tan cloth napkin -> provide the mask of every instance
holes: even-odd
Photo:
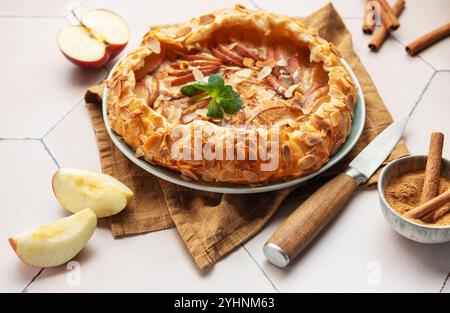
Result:
[[[321,36],[331,42],[341,51],[342,55],[356,73],[365,95],[367,115],[364,132],[357,145],[345,159],[325,173],[298,188],[260,194],[244,195],[215,194],[188,189],[161,180],[142,170],[126,158],[113,144],[106,133],[99,105],[89,104],[88,108],[97,139],[103,171],[121,180],[135,192],[136,198],[123,212],[111,218],[111,230],[115,237],[148,232],[176,226],[181,236],[199,268],[205,268],[215,263],[226,254],[253,236],[263,227],[286,197],[290,194],[297,201],[311,193],[314,189],[331,177],[341,172],[348,165],[349,161],[379,133],[392,122],[392,118],[383,103],[371,79],[352,48],[351,35],[332,5],[329,4],[303,20],[306,24],[319,30]],[[402,140],[388,159],[391,160],[408,154],[408,150]],[[370,180],[367,185],[376,183],[378,172]]]

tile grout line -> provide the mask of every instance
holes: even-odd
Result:
[[[43,139],[59,125],[67,116],[75,110],[77,106],[81,104],[84,100],[84,97],[81,99],[62,116],[50,129],[46,131],[42,137],[39,139]],[[100,84],[102,83],[104,79],[106,79],[109,73],[105,67],[106,66],[102,66],[101,69],[106,72],[105,73],[104,78],[98,83]]]
[[[5,137],[1,138],[0,136],[0,141],[13,141],[17,140],[17,141],[21,140],[26,141],[38,141],[42,138],[25,137]]]
[[[60,124],[68,115],[73,112],[80,103],[82,103],[83,99],[81,99],[74,105],[65,113],[63,115],[60,119],[58,119],[54,125],[50,127],[50,129],[46,131],[42,137],[40,139],[42,140]]]
[[[450,278],[450,272],[449,272],[446,277],[441,288],[440,289],[439,293],[443,293],[445,287]]]
[[[61,167],[59,163],[55,157],[51,152],[47,145],[45,143],[43,139],[40,140],[40,141],[50,157],[51,157],[54,163],[57,167],[58,168],[60,168]]]
[[[25,287],[21,292],[22,293],[28,293],[28,289],[31,284],[37,279],[44,270],[44,268],[41,268],[40,270],[32,279]]]
[[[267,279],[270,283],[274,289],[277,293],[280,293],[280,291],[275,284],[271,279],[269,276],[260,265],[250,252],[245,246],[244,244],[241,244],[241,248],[242,246],[245,251],[246,251],[249,256],[257,266],[259,269]]]
[[[431,84],[432,81],[438,72],[436,71],[434,71],[429,80],[424,87],[415,103],[411,109],[410,111],[411,113],[409,114],[412,114],[414,110],[415,110],[418,105],[422,100],[423,97]]]
[[[437,71],[437,70],[432,64],[427,61],[419,54],[417,54],[416,57],[418,58],[424,63],[428,66],[435,71]],[[396,35],[390,34],[390,37],[404,48],[405,48],[405,46],[399,39],[394,36]]]

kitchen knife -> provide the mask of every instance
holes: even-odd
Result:
[[[267,259],[273,264],[279,267],[285,267],[306,247],[341,209],[358,186],[367,181],[389,155],[402,136],[414,107],[410,114],[393,123],[377,136],[350,164],[346,170],[322,186],[298,207],[281,225],[264,245],[263,251]]]

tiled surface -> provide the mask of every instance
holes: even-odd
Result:
[[[400,20],[401,26],[395,33],[395,37],[405,46],[422,35],[450,21],[450,1],[433,0],[429,1],[415,0],[408,0],[405,10],[401,16]],[[421,56],[438,70],[450,69],[450,38],[447,38],[420,53]]]
[[[397,118],[408,112],[417,100],[433,74],[434,70],[420,59],[407,56],[402,45],[394,39],[389,38],[384,44],[378,53],[371,52],[367,46],[370,37],[362,33],[361,28],[361,20],[357,19],[343,19],[346,25],[352,34],[354,48],[366,68],[370,74],[383,100],[390,110],[392,115]]]
[[[2,1],[1,7],[0,16],[15,16],[22,17],[27,16],[44,17],[65,16],[68,4],[83,1],[72,1],[50,0],[43,1],[29,0],[22,0],[18,1]]]
[[[0,187],[1,191],[0,208],[0,292],[21,291],[39,271],[39,269],[31,268],[19,262],[7,240],[10,236],[26,231],[64,216],[65,212],[59,208],[51,190],[51,178],[56,168],[41,142],[37,140],[18,141],[14,140],[0,140],[0,153],[1,157],[0,168]]]
[[[448,137],[450,137],[449,130],[450,126],[447,120],[450,112],[448,99],[450,99],[450,71],[446,72],[437,72],[427,90],[424,94],[416,110],[406,131],[406,139],[409,147],[412,153],[421,154],[426,154],[429,145],[428,138],[422,134],[428,134],[434,131],[443,130]],[[450,145],[448,138],[444,147],[443,155],[450,159]],[[423,121],[429,121],[429,123],[423,123]]]
[[[118,240],[113,239],[109,229],[98,228],[86,249],[74,260],[80,263],[80,284],[73,284],[72,278],[73,273],[63,266],[53,269],[46,269],[26,291],[33,292],[159,292],[215,292],[222,291],[245,292],[274,292],[275,290],[242,247],[227,257],[209,271],[199,271],[184,246],[176,230],[172,229]]]
[[[53,291],[71,292],[90,291],[313,291],[409,291],[450,292],[450,282],[444,283],[450,268],[450,244],[431,246],[409,241],[391,230],[380,214],[376,190],[364,190],[356,194],[342,213],[299,259],[286,270],[276,269],[266,261],[261,250],[263,243],[296,204],[290,203],[284,205],[265,229],[241,248],[231,254],[209,271],[198,271],[174,229],[114,241],[107,227],[100,227],[85,250],[75,259],[81,266],[69,271],[65,266],[44,270],[26,290],[30,292]],[[93,133],[84,103],[80,102],[85,88],[101,80],[106,73],[81,71],[66,61],[57,49],[55,42],[56,31],[64,24],[66,2],[39,4],[35,1],[21,0],[0,4],[0,34],[8,49],[1,49],[0,65],[6,74],[0,77],[0,90],[3,96],[0,106],[0,173],[0,187],[6,194],[0,201],[0,272],[0,291],[22,291],[40,270],[27,267],[18,261],[5,240],[9,235],[30,229],[66,215],[52,195],[50,181],[57,164],[94,170],[101,170]],[[376,55],[366,49],[370,37],[361,34],[362,0],[338,0],[333,2],[353,35],[355,49],[368,70],[394,117],[399,117],[420,99],[419,104],[405,135],[407,143],[413,153],[426,153],[429,133],[437,129],[448,134],[450,67],[448,56],[448,39],[412,59],[404,53],[404,45],[417,35],[450,18],[447,0],[420,1],[409,0],[401,20],[402,26]],[[143,2],[86,0],[82,9],[107,7],[122,15],[129,23],[133,33],[129,48],[133,47],[149,24],[175,23],[229,4],[234,1],[181,0],[161,2],[147,1],[143,7]],[[317,9],[327,1],[283,1],[253,0],[258,6],[281,13],[301,16]],[[1,140],[25,137],[38,138],[34,140]],[[445,145],[444,155],[450,158],[450,145]],[[252,2],[239,1],[251,8]]]
[[[311,245],[307,250],[286,269],[278,269],[267,262],[260,248],[291,210],[280,210],[277,215],[264,230],[246,244],[248,249],[281,292],[294,291],[344,291],[435,292],[439,291],[447,274],[450,270],[450,244],[436,245],[426,245],[413,242],[401,236],[391,229],[384,219],[378,204],[378,195],[376,190],[364,190],[356,194],[346,206],[344,211],[338,217]]]
[[[3,47],[0,60],[0,67],[2,71],[0,78],[0,85],[2,89],[2,96],[0,120],[0,137],[6,137],[21,138],[25,137],[40,138],[67,112],[81,99],[86,88],[98,82],[105,76],[106,72],[102,71],[90,71],[82,70],[67,61],[57,48],[56,41],[56,33],[65,23],[64,18],[0,18],[0,35]]]
[[[94,132],[91,125],[85,102],[81,101],[75,108],[48,133],[43,140],[58,162],[61,167],[74,167],[94,171],[101,171],[101,167]],[[82,148],[82,153],[79,152]]]

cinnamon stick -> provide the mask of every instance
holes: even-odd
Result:
[[[438,195],[439,189],[442,155],[444,138],[444,134],[439,132],[433,132],[431,135],[425,173],[424,184],[421,196],[421,202],[423,203],[428,201],[432,199]]]
[[[412,218],[420,218],[433,211],[441,207],[450,201],[450,190],[447,190],[447,191],[432,199],[424,203],[409,211],[405,214],[405,217]]]
[[[382,45],[389,34],[390,30],[388,29],[382,24],[376,30],[371,40],[368,45],[368,46],[371,50],[375,52],[379,50],[379,49]],[[405,7],[405,0],[397,0],[393,6],[392,9],[394,13],[397,17],[401,14]]]
[[[381,7],[381,18],[383,23],[387,29],[392,30],[398,29],[400,25],[399,21],[393,9],[387,2],[386,0],[377,0],[379,3]]]
[[[427,223],[434,223],[436,222],[445,215],[449,213],[450,211],[450,205],[444,205],[444,206],[434,211],[432,211],[424,216],[421,220]]]
[[[450,22],[445,24],[424,35],[407,45],[406,48],[407,53],[412,56],[416,54],[429,46],[450,35]]]
[[[375,27],[374,15],[373,12],[376,9],[369,3],[373,0],[366,0],[364,14],[362,28],[363,32],[367,34],[372,34],[373,31]]]

